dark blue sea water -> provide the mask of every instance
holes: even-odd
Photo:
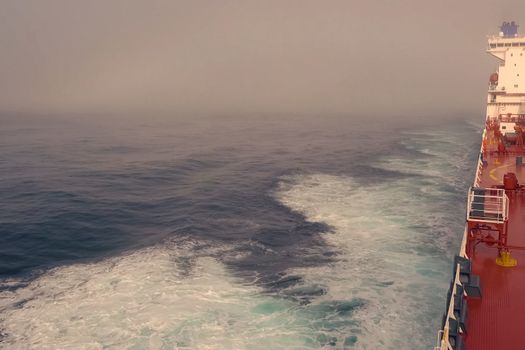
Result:
[[[428,122],[314,116],[189,118],[173,116],[111,117],[94,116],[46,117],[0,116],[0,348],[85,349],[420,349],[433,347],[444,306],[446,290],[451,273],[450,262],[459,245],[464,221],[464,193],[471,182],[479,145],[478,118],[450,117]]]

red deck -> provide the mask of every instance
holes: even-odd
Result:
[[[474,273],[480,276],[483,296],[481,300],[469,299],[468,333],[465,339],[468,350],[494,350],[498,349],[511,350],[525,350],[525,250],[512,249],[512,257],[518,259],[518,267],[502,267],[497,265],[495,261],[498,255],[497,249],[481,244],[476,247],[474,255],[470,256]],[[525,184],[525,165],[516,166],[516,153],[506,155],[490,155],[484,157],[488,163],[483,170],[480,186],[485,188],[503,184],[503,174],[510,172],[515,173],[520,184]],[[516,246],[525,247],[525,191],[508,193],[509,201],[508,242],[509,246]]]

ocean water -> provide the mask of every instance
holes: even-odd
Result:
[[[453,255],[458,251],[463,228],[465,191],[472,181],[482,123],[475,118],[449,116],[430,122],[312,116],[183,118],[175,116],[109,117],[0,117],[0,348],[13,349],[420,349],[433,347],[444,308]]]

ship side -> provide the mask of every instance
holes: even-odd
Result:
[[[459,254],[455,256],[450,287],[447,296],[447,303],[435,350],[493,350],[497,349],[514,350],[525,349],[525,253],[525,185],[525,168],[523,164],[525,156],[525,36],[518,35],[518,26],[513,22],[504,22],[498,35],[488,37],[487,52],[498,60],[497,70],[490,75],[489,81],[486,117],[475,177],[467,195],[466,221],[463,238]]]

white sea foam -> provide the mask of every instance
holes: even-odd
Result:
[[[188,246],[167,245],[145,249],[123,256],[89,264],[79,264],[56,268],[33,281],[28,286],[12,291],[0,292],[0,306],[2,310],[1,327],[6,336],[0,347],[12,349],[100,349],[105,348],[122,349],[300,349],[306,346],[310,331],[304,323],[294,322],[292,310],[296,303],[288,300],[262,295],[258,288],[244,284],[232,277],[222,265],[210,257],[192,257]],[[192,259],[190,274],[180,261],[181,257]]]
[[[461,152],[459,144],[453,138],[445,142],[446,135],[414,135],[406,143],[417,147],[418,138],[425,148],[417,148],[432,157],[407,159],[386,156],[378,161],[374,166],[417,176],[401,177],[379,185],[367,186],[349,177],[323,174],[301,175],[284,178],[276,195],[281,202],[304,215],[309,221],[327,223],[333,231],[324,235],[326,241],[338,249],[340,253],[336,262],[326,266],[295,269],[289,273],[303,275],[306,284],[320,284],[329,286],[328,293],[317,300],[345,300],[356,297],[366,301],[366,306],[360,309],[354,316],[362,333],[354,347],[361,349],[419,349],[432,347],[443,309],[446,288],[450,277],[449,259],[459,243],[462,203],[449,203],[450,192],[464,187],[464,179],[457,179],[465,165],[450,152]],[[437,144],[432,146],[432,136]]]
[[[306,284],[320,284],[329,286],[328,293],[319,299],[344,300],[357,297],[368,302],[355,316],[363,333],[356,345],[358,349],[420,349],[422,344],[428,345],[428,332],[436,328],[432,319],[436,316],[436,303],[430,298],[443,288],[438,287],[448,278],[446,261],[435,256],[425,256],[420,253],[417,242],[420,233],[409,227],[421,225],[426,220],[423,216],[430,214],[418,205],[418,199],[407,197],[400,185],[373,189],[360,188],[349,178],[326,175],[310,175],[288,180],[295,184],[281,191],[279,197],[282,202],[307,216],[308,220],[326,223],[333,227],[333,232],[325,235],[328,242],[340,250],[339,261],[327,266],[294,270],[289,273],[304,275]],[[407,221],[406,217],[415,217],[411,210],[418,210],[422,215]]]

